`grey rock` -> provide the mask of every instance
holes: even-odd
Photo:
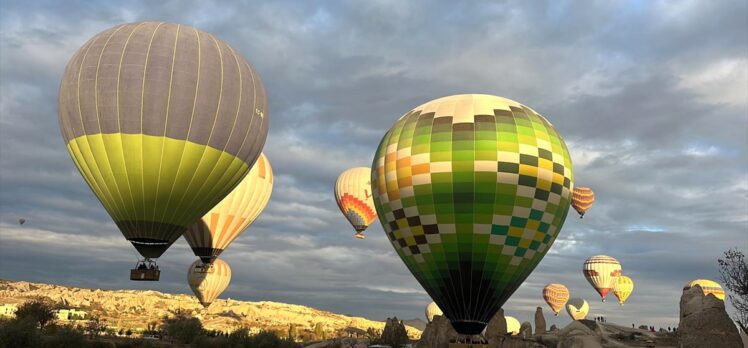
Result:
[[[602,340],[597,325],[593,321],[587,320],[582,321],[573,321],[558,333],[559,341],[558,348],[602,348]]]
[[[705,296],[700,286],[697,285],[683,292],[680,301],[680,322],[678,328],[680,348],[714,347],[731,348],[742,348],[742,341],[735,325],[726,312],[724,302],[718,299],[711,294]]]
[[[520,327],[519,336],[523,338],[527,338],[532,336],[532,325],[527,321],[526,321],[522,323]]]
[[[549,329],[549,331],[553,332],[554,331],[558,331],[558,329],[556,325],[554,324],[552,324]]]
[[[502,341],[506,334],[506,321],[504,317],[504,313],[503,309],[500,309],[489,322],[487,326],[485,335],[489,343],[489,346],[498,344]]]
[[[546,347],[550,348],[554,348],[558,346],[560,339],[559,341],[559,336],[554,334],[544,334],[537,337],[538,342]]]
[[[541,307],[537,307],[536,310],[534,318],[535,324],[535,335],[542,335],[546,333],[546,324],[542,309]]]
[[[447,318],[443,316],[435,316],[430,324],[428,323],[422,334],[420,339],[414,346],[414,348],[448,348],[450,340],[454,340],[458,337],[458,333],[456,332]]]

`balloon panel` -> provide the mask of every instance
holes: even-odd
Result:
[[[373,163],[372,183],[378,216],[393,246],[417,279],[457,328],[456,321],[475,321],[486,323],[531,272],[554,241],[568,212],[573,177],[571,163],[565,144],[551,124],[528,107],[504,98],[482,95],[463,95],[443,98],[422,105],[403,116],[382,139]]]

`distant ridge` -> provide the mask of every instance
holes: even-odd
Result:
[[[0,304],[19,304],[36,297],[46,297],[57,303],[64,303],[66,307],[80,309],[104,319],[110,327],[137,330],[144,330],[151,322],[159,322],[161,318],[178,310],[184,310],[201,319],[204,326],[207,330],[233,331],[241,327],[248,327],[251,331],[270,330],[287,333],[291,324],[298,332],[313,331],[318,322],[325,333],[332,336],[350,327],[366,330],[370,327],[381,331],[384,327],[384,322],[342,315],[305,306],[266,301],[256,302],[216,299],[209,308],[204,310],[194,297],[186,294],[173,294],[150,290],[107,290],[80,288],[22,281],[0,280]],[[421,330],[406,325],[409,336],[413,338],[420,338]]]

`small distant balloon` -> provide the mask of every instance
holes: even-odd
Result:
[[[704,279],[694,279],[686,284],[682,290],[687,290],[696,285],[700,286],[705,296],[709,294],[713,295],[717,298],[723,301],[725,297],[725,293],[721,285],[716,282],[710,280]]]
[[[586,300],[579,298],[572,298],[567,302],[566,307],[567,312],[573,320],[584,320],[589,311],[589,306]]]
[[[629,276],[621,275],[618,279],[613,289],[613,293],[618,299],[620,305],[623,306],[625,301],[627,300],[633,291],[634,287],[634,282]]]
[[[594,203],[595,199],[594,192],[590,188],[586,187],[575,187],[573,191],[571,205],[579,214],[581,219],[590,208],[591,208]]]
[[[19,226],[20,225],[22,225],[27,221],[23,218],[22,218],[18,219]]]
[[[365,239],[364,232],[377,216],[372,196],[371,179],[371,169],[367,167],[358,167],[348,169],[339,175],[335,185],[335,199],[341,211],[354,228],[356,232],[355,237],[359,239]]]

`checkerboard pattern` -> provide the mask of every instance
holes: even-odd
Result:
[[[414,275],[450,320],[487,322],[537,265],[554,241],[567,215],[573,183],[572,163],[564,141],[549,122],[530,108],[508,99],[486,95],[458,95],[438,99],[419,106],[401,117],[382,139],[372,164],[372,189],[378,216],[393,246]]]

